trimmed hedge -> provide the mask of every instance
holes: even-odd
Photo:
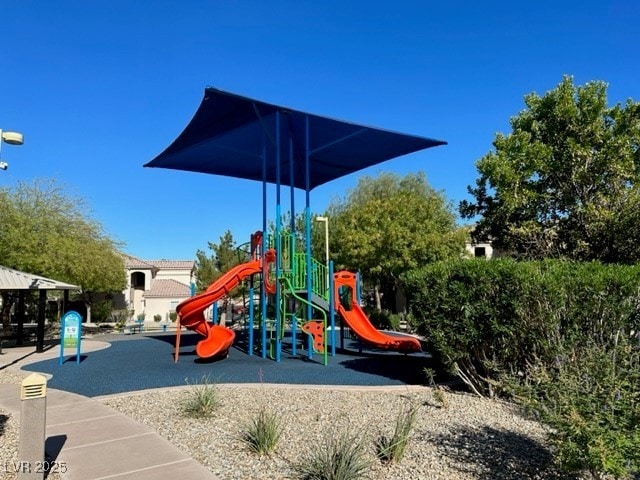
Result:
[[[595,342],[600,345],[608,345],[619,330],[627,333],[640,331],[640,267],[552,260],[537,262],[523,262],[507,259],[488,261],[479,259],[437,263],[405,274],[403,281],[415,327],[426,338],[435,354],[454,372],[479,394],[493,396],[501,386],[502,376],[525,376],[530,366],[540,362],[551,364],[573,347]]]
[[[525,262],[504,259],[495,261],[475,260],[435,264],[407,274],[404,279],[415,327],[430,341],[432,351],[475,392],[481,395],[509,394],[550,428],[556,459],[568,472],[587,471],[595,478],[640,478],[640,294],[640,267],[559,261]]]

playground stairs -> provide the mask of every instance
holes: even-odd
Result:
[[[321,308],[328,312],[330,308],[329,303],[326,299],[317,294],[312,292],[311,297],[311,302]],[[308,291],[304,290],[297,290],[295,293],[299,296],[306,299]]]

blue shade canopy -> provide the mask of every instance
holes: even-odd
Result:
[[[446,144],[444,141],[383,130],[306,113],[240,96],[212,88],[206,88],[199,108],[186,128],[168,148],[144,166],[189,171],[278,183],[278,170],[280,184],[305,189],[311,189],[343,176],[396,157],[431,147]],[[304,157],[309,154],[309,176],[307,185]],[[278,169],[278,151],[281,155]],[[293,161],[293,173],[291,167],[291,157]]]

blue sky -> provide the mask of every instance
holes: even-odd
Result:
[[[600,79],[609,83],[609,104],[640,99],[638,48],[640,44],[640,3],[634,0],[605,1],[463,2],[329,0],[325,1],[157,0],[153,2],[123,1],[2,1],[0,7],[0,129],[23,132],[26,143],[19,148],[4,144],[1,158],[11,166],[0,174],[0,185],[7,186],[37,178],[55,178],[88,203],[91,216],[101,222],[110,236],[125,243],[125,252],[144,259],[189,259],[229,229],[240,243],[261,225],[261,183],[222,177],[141,167],[171,143],[190,120],[208,86],[317,114],[447,141],[448,145],[405,156],[319,187],[311,193],[312,211],[322,212],[332,198],[344,196],[362,174],[425,172],[430,183],[457,205],[476,178],[475,162],[490,150],[495,132],[509,132],[509,118],[524,108],[523,95],[534,91],[541,94],[555,87],[566,73],[578,84]]]

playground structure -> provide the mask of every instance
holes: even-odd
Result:
[[[328,259],[323,263],[312,257],[311,240],[310,191],[317,186],[347,174],[398,156],[446,143],[441,141],[392,132],[322,117],[208,88],[195,116],[179,137],[163,152],[145,166],[185,170],[261,181],[263,194],[262,229],[251,237],[251,259],[235,267],[214,282],[203,292],[182,302],[177,308],[179,322],[176,337],[175,361],[178,357],[181,325],[204,337],[195,348],[200,357],[207,358],[225,355],[234,341],[235,331],[204,319],[204,311],[246,279],[249,285],[248,355],[257,351],[265,358],[269,356],[280,362],[284,339],[290,337],[289,349],[292,355],[297,355],[299,333],[307,339],[307,349],[310,359],[314,352],[322,354],[325,365],[329,354],[335,355],[336,312],[361,341],[378,348],[406,353],[420,351],[420,341],[408,335],[383,333],[375,329],[356,300],[356,275],[350,272],[333,272],[333,263]],[[295,187],[305,190],[304,235],[298,235],[295,228]],[[276,185],[275,230],[267,236],[267,183]],[[290,187],[290,226],[282,224],[282,185]],[[254,307],[253,298],[259,294],[259,312]]]
[[[256,320],[255,311],[251,301],[248,322],[249,354],[253,354],[255,325],[259,325],[258,331],[262,334],[262,345],[269,345],[269,356],[274,357],[273,347],[282,349],[282,343],[287,331],[291,336],[290,351],[294,356],[297,352],[297,330],[308,335],[307,350],[310,359],[314,353],[322,354],[326,365],[329,346],[334,355],[336,342],[335,333],[334,308],[345,323],[361,341],[376,348],[408,353],[421,351],[420,342],[412,336],[384,333],[374,327],[356,300],[357,274],[342,270],[329,277],[327,267],[312,257],[312,295],[310,301],[305,298],[305,270],[306,258],[304,253],[295,254],[288,248],[282,248],[284,261],[290,260],[290,270],[280,265],[282,277],[275,279],[271,267],[277,260],[276,250],[270,247],[263,256],[258,253],[262,232],[257,231],[252,237],[251,260],[231,269],[214,282],[203,292],[182,302],[177,308],[178,318],[174,359],[178,361],[181,330],[180,325],[205,337],[196,344],[196,353],[201,358],[209,358],[226,354],[233,343],[235,332],[231,329],[206,319],[204,312],[245,280],[250,280],[250,298],[256,283],[266,291],[267,295],[276,295],[275,281],[281,282],[283,295],[280,303],[277,307],[281,312],[279,325],[274,319]],[[319,314],[311,318],[305,318],[304,309],[308,305]],[[331,328],[328,329],[327,317],[331,318]],[[260,280],[255,282],[254,275]],[[328,345],[329,334],[332,336]]]

